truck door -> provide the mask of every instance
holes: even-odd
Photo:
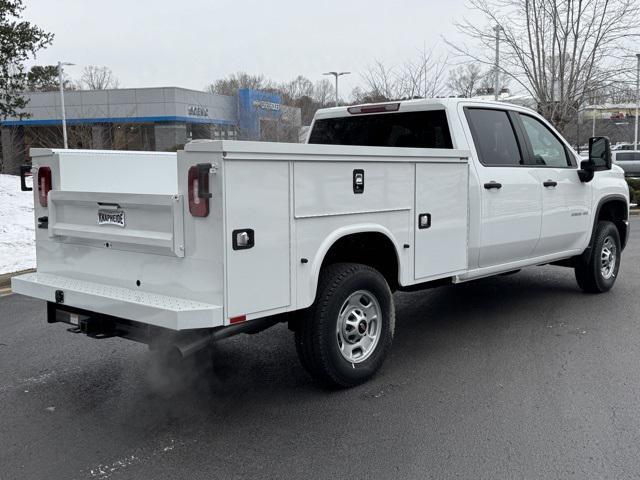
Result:
[[[581,182],[577,173],[577,164],[556,134],[546,125],[538,119],[530,115],[518,113],[517,117],[521,124],[529,164],[535,168],[537,178],[542,187],[542,218],[540,239],[533,256],[541,256],[583,248],[587,241],[586,236],[590,232],[588,227],[592,190],[591,184]]]
[[[481,216],[480,229],[479,267],[484,267],[503,264],[531,257],[540,237],[542,209],[542,186],[536,174],[536,169],[525,164],[525,152],[515,133],[516,123],[513,112],[498,109],[466,107],[465,112],[468,121],[476,152],[476,163],[477,173],[480,183]]]

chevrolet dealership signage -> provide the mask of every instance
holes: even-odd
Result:
[[[280,104],[278,103],[268,101],[260,100],[254,100],[252,103],[253,107],[258,108],[265,110],[279,111],[280,109]]]
[[[193,105],[192,106],[188,106],[187,111],[188,116],[202,117],[206,118],[210,116],[209,115],[208,109],[209,108],[201,106]]]
[[[282,99],[280,95],[272,92],[264,92],[245,88],[238,90],[238,127],[241,132],[244,139],[251,140],[261,140],[261,120],[280,120],[282,113]]]

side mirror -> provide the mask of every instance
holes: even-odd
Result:
[[[590,182],[593,179],[595,170],[593,165],[590,160],[583,160],[580,164],[580,168],[578,171],[578,175],[581,182],[586,183]]]
[[[589,182],[593,179],[595,171],[610,170],[612,167],[612,157],[610,145],[610,141],[608,137],[593,137],[589,139],[589,159],[581,162],[578,172],[579,179],[583,182]]]
[[[612,156],[611,152],[610,141],[608,137],[593,137],[589,139],[589,162],[592,163],[594,170],[610,170],[612,167]]]

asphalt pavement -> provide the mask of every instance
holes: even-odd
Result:
[[[327,391],[315,385],[298,363],[291,333],[283,324],[254,336],[243,335],[220,342],[210,362],[200,357],[175,369],[161,369],[144,346],[120,339],[95,340],[67,332],[65,326],[45,324],[45,303],[17,295],[0,296],[0,479],[319,479],[459,478],[464,479],[631,479],[640,476],[640,218],[632,219],[632,235],[615,288],[605,295],[589,295],[579,292],[571,270],[559,267],[534,267],[515,274],[455,286],[395,296],[398,317],[393,350],[379,374],[371,382],[351,390]]]

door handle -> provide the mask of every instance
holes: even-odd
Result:
[[[548,180],[544,182],[543,181],[543,186],[546,187],[555,187],[557,186],[557,182],[556,181]]]
[[[484,188],[488,190],[491,189],[498,189],[502,188],[502,184],[494,181],[490,181],[492,182],[486,183],[484,184]]]

